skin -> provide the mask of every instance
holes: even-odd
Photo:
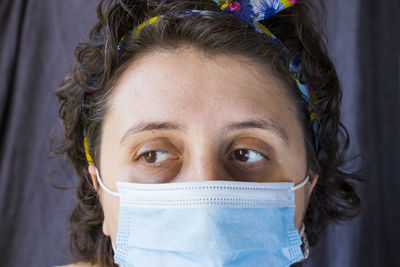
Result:
[[[127,181],[141,183],[158,183],[212,180],[224,180],[256,182],[302,182],[306,176],[306,154],[303,134],[293,101],[281,81],[273,75],[268,66],[257,64],[240,57],[221,55],[209,58],[192,46],[186,46],[174,51],[156,52],[143,55],[130,65],[116,84],[103,125],[101,149],[101,178],[108,188],[118,192],[116,181]],[[119,198],[109,194],[98,186],[95,166],[92,162],[88,168],[95,186],[99,193],[104,212],[103,233],[110,237],[115,245],[117,231]],[[272,121],[287,133],[287,145],[279,135],[270,130],[253,128],[224,132],[223,127],[232,122],[243,121],[251,119],[263,119]],[[144,121],[171,121],[181,124],[187,128],[186,132],[175,130],[152,130],[129,136],[121,146],[120,141],[125,132],[134,125]],[[310,180],[306,185],[295,191],[296,208],[294,218],[295,225],[300,230],[310,195],[318,179],[318,174],[310,174]],[[241,149],[250,149],[241,152],[248,153],[248,159],[238,156],[230,159],[228,154]],[[149,150],[159,150],[157,154],[138,156]],[[153,167],[159,161],[159,167]]]

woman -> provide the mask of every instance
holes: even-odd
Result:
[[[353,218],[359,212],[360,200],[351,182],[359,179],[358,174],[342,170],[349,141],[348,133],[340,121],[341,87],[334,67],[328,56],[318,21],[310,20],[319,12],[310,2],[281,0],[259,1],[211,1],[110,1],[103,11],[103,0],[97,6],[98,22],[91,31],[89,42],[79,44],[76,49],[77,62],[73,71],[62,83],[56,94],[61,104],[59,114],[65,126],[65,138],[60,152],[67,154],[79,176],[78,200],[70,218],[70,245],[76,263],[70,266],[211,266],[288,266],[304,261],[329,222]]]

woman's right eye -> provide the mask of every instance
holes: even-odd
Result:
[[[139,155],[136,159],[136,160],[142,158],[148,163],[151,164],[159,164],[164,161],[170,157],[171,157],[169,152],[161,150],[149,150],[151,151],[147,151]]]

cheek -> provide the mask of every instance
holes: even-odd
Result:
[[[116,243],[116,238],[118,222],[119,201],[119,197],[112,196],[106,193],[102,192],[102,194],[101,201],[104,215],[103,230],[104,234],[111,237],[112,240],[115,246]]]

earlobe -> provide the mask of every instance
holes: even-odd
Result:
[[[93,185],[96,191],[98,190],[98,184],[96,170],[96,165],[95,167],[94,163],[90,163],[88,166],[88,170],[91,176],[92,182]]]
[[[104,235],[106,236],[110,236],[110,233],[105,221],[105,218],[103,221],[102,230]]]

